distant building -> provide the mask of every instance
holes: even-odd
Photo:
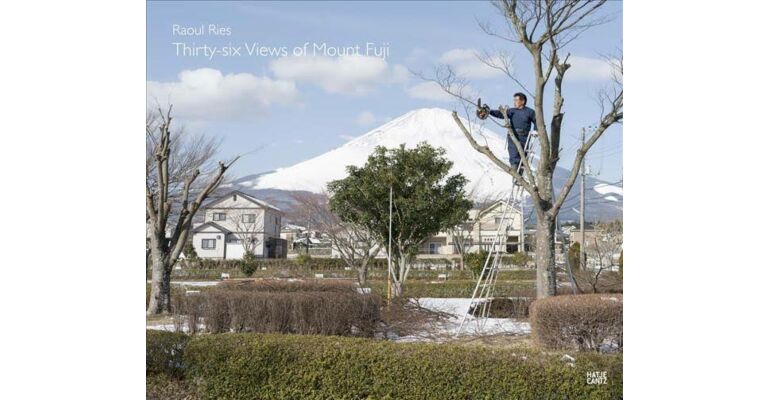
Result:
[[[507,217],[504,219],[505,201],[500,200],[480,209],[472,209],[468,212],[469,216],[468,220],[460,226],[434,235],[426,240],[420,250],[420,254],[436,256],[459,255],[461,246],[465,248],[465,253],[473,253],[481,250],[492,251],[497,249],[505,253],[514,253],[522,250],[521,229],[521,216],[519,210],[507,209]],[[530,251],[532,247],[532,233],[530,229],[525,230],[525,250]]]
[[[281,229],[280,234],[280,238],[286,240],[287,243],[293,243],[297,239],[303,236],[307,229],[303,226],[292,224],[285,224]]]
[[[270,204],[239,191],[232,191],[207,204],[203,207],[204,213],[204,222],[195,226],[193,230],[192,242],[198,256],[202,258],[217,259],[242,259],[248,249],[257,257],[270,258],[285,258],[287,251],[287,241],[281,238],[281,222],[283,214],[281,210]]]
[[[522,251],[523,241],[526,253],[535,250],[535,229],[526,226],[525,233],[525,241],[521,240],[521,216],[519,210],[509,210],[506,219],[504,217],[505,201],[500,200],[482,208],[471,209],[468,213],[468,220],[459,227],[437,233],[425,240],[420,249],[417,258],[422,259],[438,258],[457,259],[461,256],[460,247],[465,249],[464,253],[475,253],[481,250],[492,251],[498,249],[503,253],[510,254]],[[556,253],[562,253],[562,242],[568,239],[560,232],[557,236]],[[386,258],[386,247],[382,247],[374,257],[379,258]],[[332,257],[340,257],[339,253],[335,248],[332,252]]]

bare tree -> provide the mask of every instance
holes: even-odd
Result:
[[[146,124],[147,146],[146,171],[146,216],[148,228],[149,246],[148,250],[151,256],[151,278],[150,301],[147,313],[152,314],[171,312],[170,295],[170,277],[173,266],[177,261],[190,234],[193,218],[204,201],[217,189],[224,179],[225,172],[239,157],[225,163],[220,161],[216,167],[212,166],[210,161],[218,146],[216,142],[208,140],[200,136],[193,138],[171,130],[171,106],[165,112],[161,107],[154,113],[149,113]],[[205,182],[198,180],[201,176],[206,177]]]
[[[264,224],[264,213],[250,209],[248,210],[235,210],[229,213],[228,218],[231,216],[231,225],[235,228],[233,233],[241,243],[243,247],[246,256],[251,256],[255,255],[257,247],[263,242]]]
[[[316,194],[304,192],[298,192],[292,196],[305,213],[312,215],[312,220],[318,232],[327,236],[331,242],[332,249],[337,251],[347,266],[357,271],[359,284],[364,286],[367,279],[369,263],[379,251],[381,246],[369,230],[362,226],[352,223],[344,223],[330,210],[328,197],[326,193]]]
[[[591,243],[585,247],[585,253],[588,261],[584,268],[578,273],[582,281],[586,282],[590,286],[593,293],[598,293],[600,289],[606,287],[610,289],[621,286],[621,282],[613,280],[605,280],[603,274],[606,271],[611,271],[618,266],[618,262],[623,246],[623,224],[621,220],[609,222],[599,222],[595,224],[595,235]]]
[[[473,234],[484,214],[484,209],[490,205],[500,201],[490,194],[486,195],[480,199],[477,199],[478,187],[473,185],[467,196],[475,199],[475,206],[478,210],[476,215],[457,225],[446,230],[452,238],[453,244],[460,256],[460,269],[465,270],[465,256],[474,244],[474,239]],[[479,237],[477,243],[481,245]]]
[[[504,0],[492,2],[506,21],[506,32],[496,32],[485,23],[480,26],[489,35],[523,47],[533,64],[533,87],[527,88],[512,69],[513,61],[507,52],[477,55],[485,64],[501,71],[533,98],[539,142],[537,169],[533,169],[524,157],[522,175],[494,154],[487,145],[480,144],[472,133],[472,124],[465,125],[454,110],[453,116],[457,124],[475,150],[485,155],[500,168],[513,176],[516,182],[530,194],[537,220],[536,235],[537,297],[541,298],[553,295],[557,292],[555,253],[555,220],[568,194],[576,181],[581,165],[587,152],[609,127],[623,120],[623,93],[622,84],[623,64],[620,56],[609,58],[615,70],[612,90],[602,90],[598,96],[602,110],[599,121],[589,133],[588,139],[577,149],[571,171],[559,193],[555,195],[553,177],[560,158],[560,143],[565,101],[562,84],[570,67],[564,48],[587,29],[606,21],[609,17],[597,15],[606,0],[535,0],[527,1]],[[469,108],[474,107],[474,100],[468,96],[466,90],[469,86],[465,79],[456,75],[449,66],[436,69],[433,81],[462,102],[469,118]],[[519,153],[523,154],[521,143],[516,137],[507,115],[507,106],[498,108],[505,117],[502,126]],[[544,106],[545,92],[553,77],[552,108],[548,126]]]

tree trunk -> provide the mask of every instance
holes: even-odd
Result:
[[[536,286],[538,299],[556,295],[557,291],[557,284],[554,247],[555,223],[554,218],[550,218],[542,213],[537,213],[536,246],[536,252],[535,256],[537,272]]]
[[[402,282],[398,281],[393,281],[392,286],[393,297],[398,297],[402,295],[402,288],[403,290]]]
[[[358,275],[358,281],[360,286],[362,287],[365,285],[367,278],[367,262],[364,262],[358,269],[357,267]]]
[[[161,314],[170,312],[170,279],[171,269],[166,263],[162,256],[162,251],[153,251],[152,264],[152,280],[150,294],[150,302],[147,310],[147,314]]]

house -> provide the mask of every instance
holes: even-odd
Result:
[[[285,240],[289,243],[293,243],[296,239],[302,237],[304,233],[307,229],[302,226],[294,224],[285,224],[282,228],[280,233],[280,237]]]
[[[468,219],[458,227],[440,232],[430,237],[423,242],[417,255],[419,260],[440,259],[458,260],[462,253],[459,249],[464,248],[463,254],[476,253],[482,250],[491,252],[497,249],[503,253],[510,254],[522,251],[524,245],[525,252],[535,252],[535,228],[526,225],[524,237],[521,232],[522,220],[520,210],[516,209],[509,210],[505,219],[505,200],[498,200],[484,207],[468,210]],[[556,232],[555,252],[556,260],[562,260],[565,243],[568,239],[567,235],[561,232]],[[386,246],[381,246],[373,256],[377,258],[386,258]],[[331,257],[336,258],[341,257],[341,253],[334,248],[331,253]]]
[[[466,222],[457,227],[434,235],[425,241],[420,250],[421,255],[442,256],[459,255],[461,246],[465,249],[464,253],[473,253],[481,250],[492,251],[496,248],[506,253],[513,253],[521,251],[521,215],[519,210],[508,210],[506,219],[504,218],[505,206],[505,201],[499,200],[485,207],[472,209],[468,212],[469,217]],[[526,251],[531,251],[532,233],[526,228],[526,237],[525,247]]]
[[[204,220],[193,228],[192,242],[198,256],[202,258],[219,259],[241,259],[248,250],[257,257],[268,258],[285,258],[287,253],[287,245],[286,240],[280,238],[280,230],[283,214],[280,209],[264,201],[239,191],[234,190],[210,202],[203,206]]]

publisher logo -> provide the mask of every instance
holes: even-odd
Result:
[[[607,384],[607,371],[591,371],[586,373],[586,380],[587,384],[592,385],[602,385]]]

